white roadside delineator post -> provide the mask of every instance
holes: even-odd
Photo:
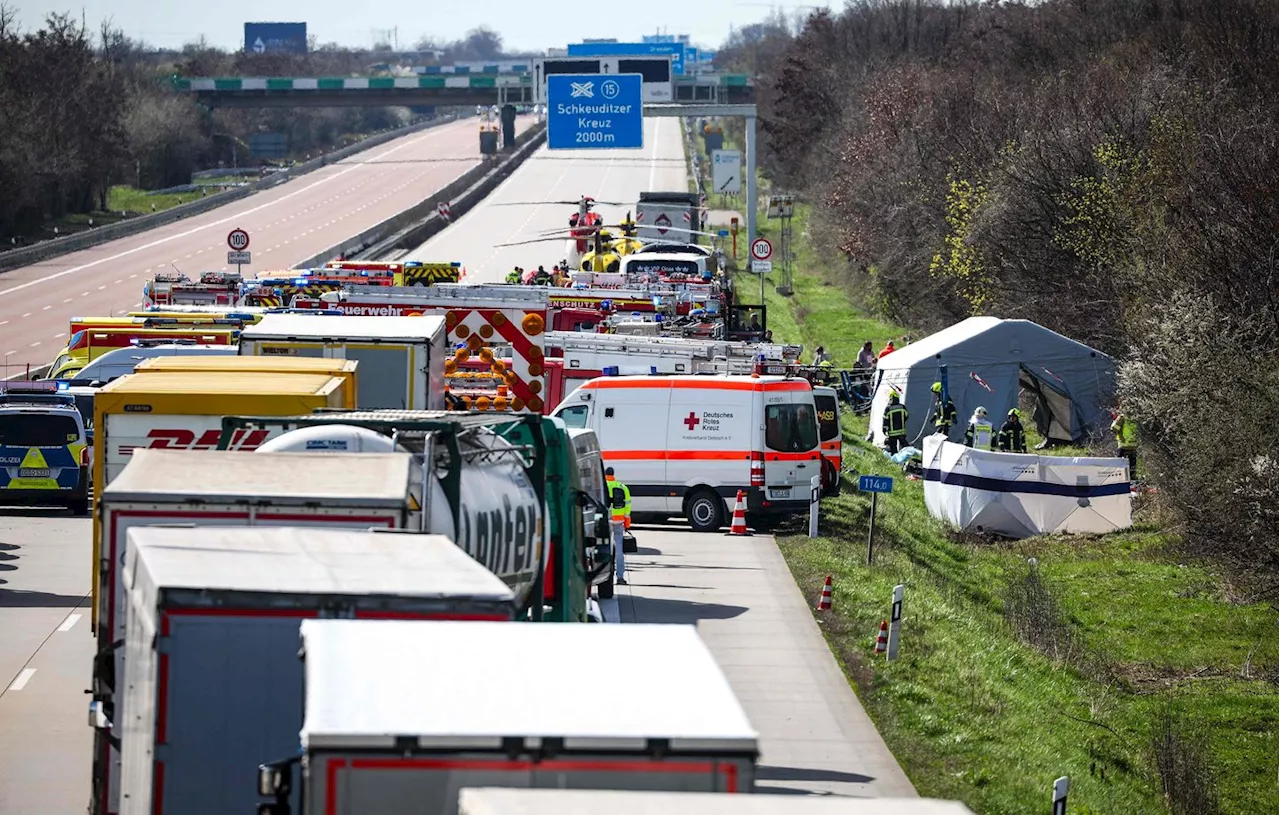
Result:
[[[904,584],[899,584],[893,589],[891,614],[886,658],[888,662],[897,661],[900,643],[900,632],[904,591]]]
[[[1064,776],[1055,780],[1053,788],[1052,815],[1066,815],[1067,809],[1067,799],[1069,788],[1069,776]]]
[[[821,476],[812,476],[811,481],[809,515],[809,538],[818,538],[819,508],[821,488]]]

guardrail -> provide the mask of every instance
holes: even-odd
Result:
[[[441,202],[448,202],[453,220],[468,211],[520,165],[546,140],[545,124],[539,123],[516,138],[514,152],[488,160],[411,207],[354,236],[349,237],[321,252],[296,264],[292,268],[310,268],[319,266],[341,254],[350,259],[371,259],[380,257],[396,249],[413,248],[443,229],[449,223],[438,214],[436,207]]]
[[[45,241],[31,246],[0,252],[0,273],[132,235],[215,209],[223,205],[284,183],[296,176],[327,165],[400,137],[456,120],[458,116],[450,114],[374,135],[353,144],[330,152],[267,176],[246,186],[218,193],[156,213],[148,214]]]

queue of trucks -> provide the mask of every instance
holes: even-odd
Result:
[[[625,499],[605,481],[606,466],[629,487],[635,518],[682,516],[700,533],[726,527],[740,493],[755,518],[808,511],[811,478],[838,490],[841,461],[837,395],[800,362],[803,348],[771,342],[761,307],[736,304],[728,281],[680,264],[677,246],[670,262],[651,252],[613,276],[597,272],[569,287],[461,284],[461,264],[373,264],[349,261],[275,277],[164,274],[146,284],[147,309],[116,318],[77,318],[48,385],[84,416],[83,478],[91,480],[93,532],[91,626],[97,641],[88,717],[95,733],[91,813],[122,813],[456,813],[461,786],[544,786],[749,793],[759,753],[757,737],[723,674],[691,627],[515,626],[515,622],[604,622],[600,601],[613,597],[615,556],[611,520]]]

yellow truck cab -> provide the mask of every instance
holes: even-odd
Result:
[[[132,326],[79,330],[72,334],[67,344],[53,361],[46,378],[51,379],[68,379],[73,377],[90,362],[113,350],[147,343],[184,342],[206,345],[234,345],[239,335],[239,326],[218,325],[206,327],[202,325],[185,326],[174,325],[163,328],[148,328]]]

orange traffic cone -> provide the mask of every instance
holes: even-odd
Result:
[[[829,611],[832,607],[832,578],[829,574],[825,579],[824,585],[817,606],[817,610],[822,611]]]
[[[885,653],[887,649],[888,629],[887,620],[883,620],[876,640],[875,651],[876,654]]]
[[[737,494],[735,506],[729,533],[729,535],[738,536],[749,536],[751,534],[746,525],[746,517],[745,495],[744,491],[739,490]]]

